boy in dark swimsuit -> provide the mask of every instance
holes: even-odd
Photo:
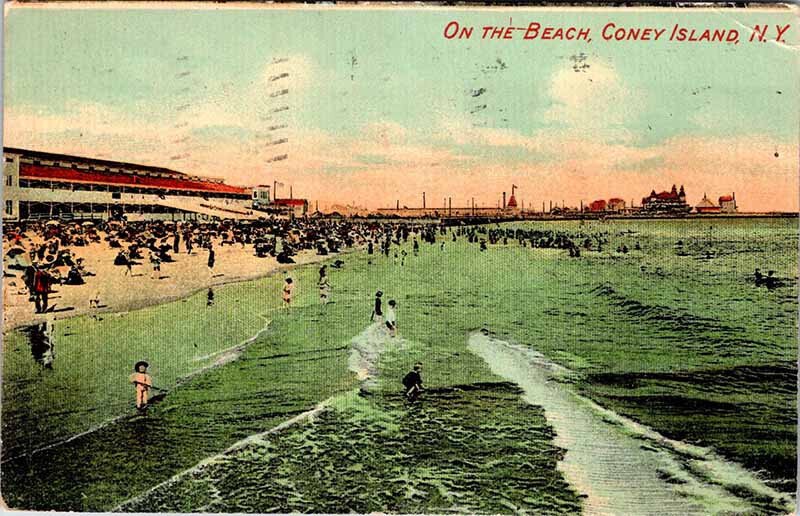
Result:
[[[421,376],[422,364],[419,362],[414,365],[413,370],[406,374],[402,381],[405,388],[405,396],[410,401],[416,400],[419,396],[423,389]]]

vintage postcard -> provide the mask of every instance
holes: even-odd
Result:
[[[86,3],[8,4],[5,10],[3,170],[2,504],[14,510],[247,513],[410,513],[647,515],[790,514],[796,511],[797,433],[799,63],[797,9],[787,5],[718,5],[632,8],[439,5],[314,5]]]

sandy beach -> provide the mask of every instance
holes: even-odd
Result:
[[[47,314],[37,314],[25,288],[21,270],[4,268],[3,288],[4,304],[4,332],[49,318],[60,319],[97,312],[122,312],[159,304],[184,297],[203,288],[258,278],[276,271],[329,258],[329,256],[320,256],[311,250],[300,251],[293,258],[296,264],[279,264],[274,257],[260,258],[255,256],[252,245],[215,245],[216,260],[213,270],[207,268],[208,250],[196,248],[190,255],[183,250],[173,256],[174,262],[162,263],[160,275],[154,276],[149,260],[136,260],[142,264],[133,266],[132,274],[126,274],[126,267],[113,265],[118,249],[109,248],[105,243],[95,243],[87,246],[70,248],[78,258],[84,258],[86,269],[96,275],[84,277],[85,283],[81,285],[53,285],[50,300],[52,311]],[[100,308],[90,308],[89,300],[96,297],[100,300]]]

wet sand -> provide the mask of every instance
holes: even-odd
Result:
[[[48,314],[37,314],[25,288],[21,270],[4,268],[6,275],[3,279],[3,307],[4,331],[52,318],[59,319],[92,313],[109,312],[122,312],[164,303],[185,297],[204,288],[263,277],[275,271],[324,260],[332,256],[319,256],[312,250],[302,251],[293,257],[295,264],[279,264],[274,257],[260,258],[255,256],[252,246],[231,245],[215,246],[215,265],[213,270],[208,268],[208,250],[196,249],[189,256],[181,245],[181,253],[170,253],[175,261],[161,264],[161,272],[155,277],[145,251],[139,265],[133,265],[132,274],[126,274],[127,267],[114,265],[114,259],[120,249],[113,249],[104,244],[95,243],[84,247],[70,247],[76,256],[85,260],[85,269],[97,275],[84,277],[85,285],[53,285],[48,305],[55,308]],[[100,309],[90,308],[88,301],[94,297],[100,299]],[[65,277],[69,267],[63,267],[62,272]]]

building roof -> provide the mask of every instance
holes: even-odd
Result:
[[[611,198],[607,201],[610,203],[616,203],[625,202],[623,199],[619,198]]]
[[[272,203],[273,205],[286,206],[301,206],[307,204],[307,200],[303,199],[275,199]]]
[[[678,195],[672,192],[664,191],[663,192],[657,193],[655,197],[655,198],[663,200],[673,199],[677,199]]]
[[[183,174],[178,177],[155,177],[118,172],[111,172],[91,171],[52,166],[34,165],[22,163],[20,167],[20,178],[65,182],[85,183],[162,189],[167,190],[180,190],[249,195],[248,189],[218,182],[195,180]]]
[[[732,196],[728,195],[724,195],[719,197],[719,203],[725,202],[729,202],[734,200],[734,198]]]
[[[717,206],[709,199],[704,195],[703,199],[696,205],[696,208],[716,208]]]
[[[3,147],[3,152],[18,154],[30,158],[35,158],[53,161],[74,161],[91,165],[116,168],[120,167],[134,169],[138,171],[145,171],[184,176],[188,175],[187,174],[167,168],[138,164],[127,162],[106,160],[58,153],[54,153],[25,149],[9,147]]]
[[[512,194],[509,199],[507,204],[507,208],[515,208],[518,206],[514,195]]]
[[[654,189],[649,196],[644,198],[643,200],[644,204],[650,200],[680,200],[681,196],[685,194],[683,184],[680,188],[680,192],[679,193],[675,185],[673,185],[671,191],[663,191],[657,194]]]

